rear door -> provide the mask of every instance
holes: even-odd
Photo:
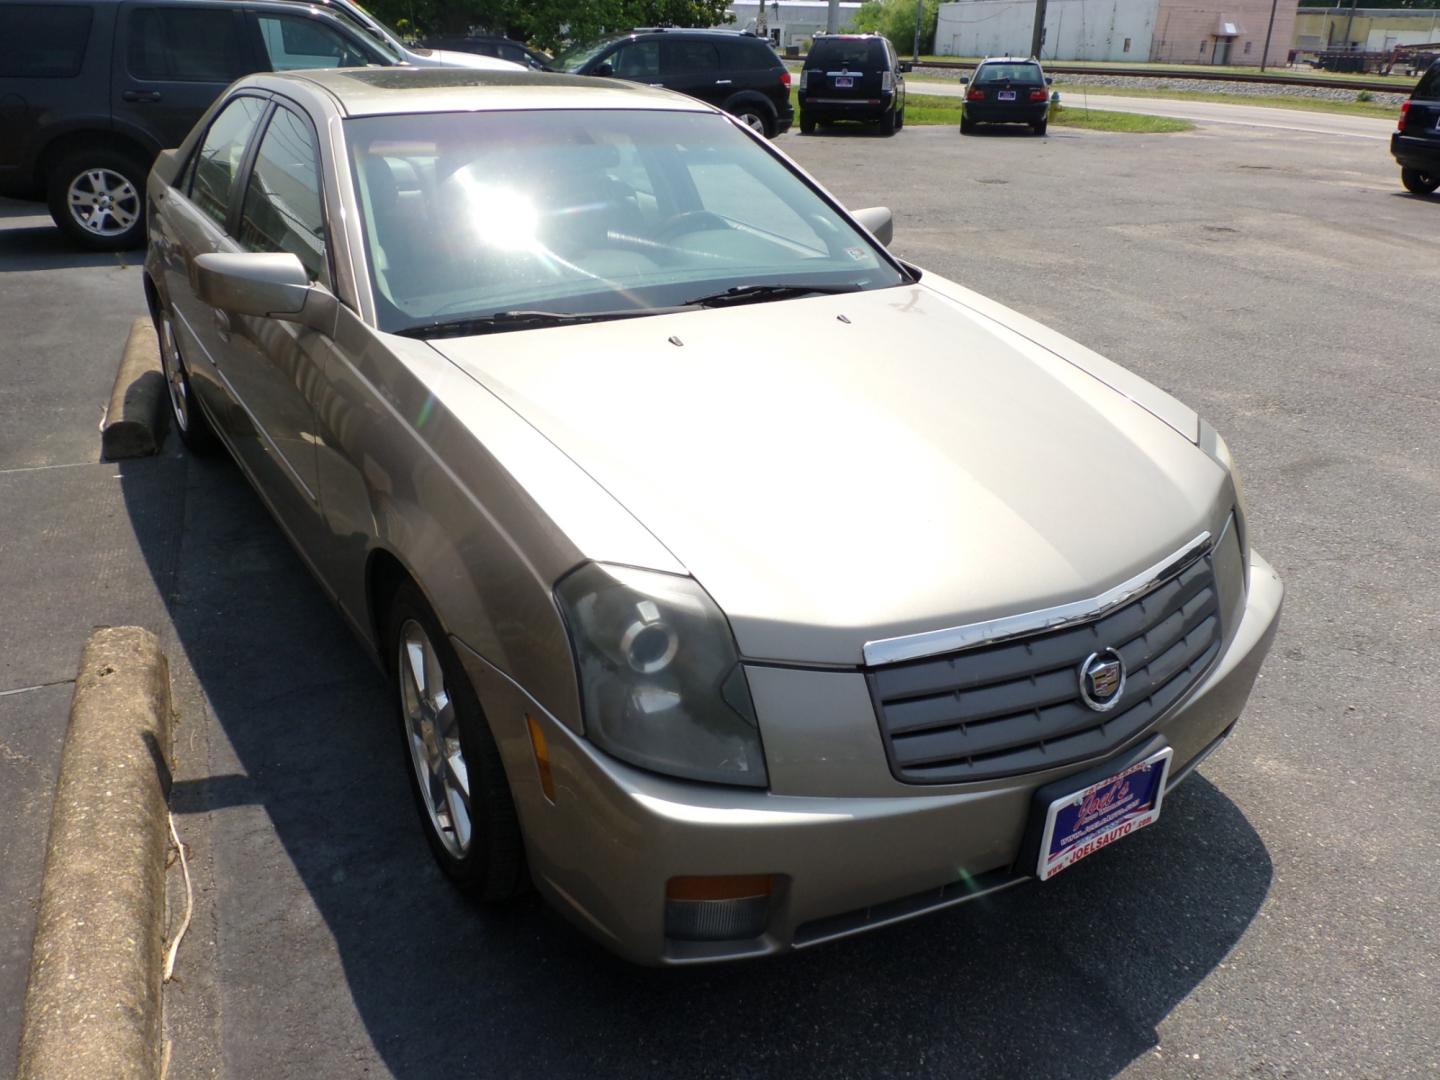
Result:
[[[243,16],[238,7],[200,4],[168,5],[141,2],[121,4],[116,31],[110,106],[117,126],[145,131],[162,148],[178,146],[203,113],[229,83],[259,67],[244,32]]]
[[[661,43],[661,81],[666,88],[691,95],[716,106],[721,105],[736,89],[734,71],[721,71],[720,54],[715,42],[703,40],[668,38]]]

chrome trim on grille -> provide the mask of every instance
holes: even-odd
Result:
[[[1049,608],[972,624],[868,642],[862,647],[866,666],[875,666],[957,652],[1022,636],[1059,629],[1092,620],[1146,592],[1204,554],[1210,543],[1211,535],[1208,530],[1202,532],[1176,552],[1126,581],[1095,597]]]

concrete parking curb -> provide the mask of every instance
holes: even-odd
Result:
[[[102,432],[102,456],[108,460],[154,455],[162,442],[163,408],[166,390],[156,333],[150,319],[142,317],[133,323],[125,344]]]
[[[170,697],[168,666],[155,635],[136,626],[94,630],[84,650],[73,696],[54,805],[22,1028],[18,1080],[66,1080],[84,1078],[157,1078],[161,1070],[161,991],[163,952],[165,863],[168,840]]]

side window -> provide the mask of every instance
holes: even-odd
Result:
[[[1440,63],[1437,63],[1430,68],[1417,85],[1412,95],[1414,100],[1427,101],[1440,100]]]
[[[610,58],[614,75],[623,78],[658,78],[660,73],[659,48],[659,41],[646,41],[627,44],[618,49]]]
[[[313,279],[328,283],[325,226],[318,150],[311,125],[287,108],[276,107],[259,145],[243,202],[238,240],[245,249],[257,252],[289,252],[298,257]]]
[[[128,26],[128,70],[138,80],[227,83],[250,71],[250,65],[246,63],[242,39],[237,33],[233,11],[225,8],[186,7],[136,8],[130,11]]]
[[[234,99],[216,116],[197,152],[189,195],[194,204],[223,227],[226,220],[232,186],[242,158],[256,125],[266,106],[265,100],[251,96],[242,96]]]
[[[257,15],[257,21],[271,69],[277,71],[318,68],[363,66],[377,62],[376,58],[355,41],[321,20],[298,15]]]
[[[698,75],[713,74],[719,70],[720,62],[716,47],[708,42],[687,41],[667,42],[665,61],[666,73],[670,75]]]
[[[65,78],[77,76],[80,72],[90,31],[93,9],[87,6],[45,6],[37,4],[8,5],[0,6],[0,77],[43,78]]]

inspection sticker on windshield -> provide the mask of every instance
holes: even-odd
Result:
[[[1158,820],[1173,749],[1166,747],[1113,776],[1055,800],[1050,804],[1041,841],[1036,876],[1042,881],[1048,880],[1077,862]]]

